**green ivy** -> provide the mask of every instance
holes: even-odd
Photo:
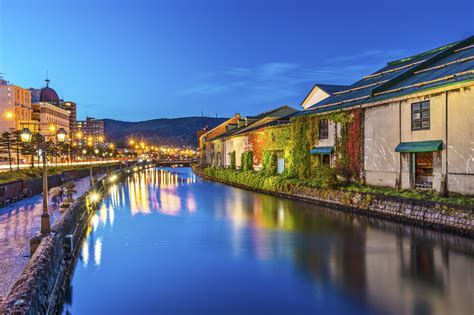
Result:
[[[275,152],[266,150],[263,154],[262,161],[262,168],[260,171],[265,175],[269,176],[276,175],[277,173],[277,156]]]
[[[352,121],[350,113],[343,111],[324,114],[317,114],[294,117],[291,122],[292,129],[291,136],[291,162],[290,173],[294,176],[301,179],[306,178],[316,178],[320,169],[318,156],[312,156],[309,151],[314,147],[318,145],[320,120],[326,120],[334,122],[341,126],[345,126],[341,132],[341,136],[336,135],[336,149],[337,159],[347,160],[347,151],[346,147],[347,139],[347,124]],[[346,165],[347,163],[342,164]]]
[[[253,151],[248,151],[241,154],[241,169],[244,171],[248,171],[253,170]]]
[[[231,151],[233,152],[229,153],[230,159],[230,168],[232,169],[236,169],[236,153],[235,151]]]

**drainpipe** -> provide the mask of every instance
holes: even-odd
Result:
[[[401,189],[402,183],[401,185],[402,177],[402,153],[399,153],[399,168],[398,185],[398,189]],[[401,127],[401,101],[399,101],[399,139],[399,143],[401,143],[401,137],[402,139],[401,132],[402,134]],[[410,168],[411,170],[411,167]]]
[[[446,173],[444,178],[443,193],[445,196],[448,192],[448,173],[449,175],[448,166],[448,91],[446,91],[445,98],[445,127],[446,125],[445,133],[446,159],[445,161]]]

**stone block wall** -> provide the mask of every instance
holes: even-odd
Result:
[[[434,202],[372,194],[354,192],[337,190],[325,190],[289,184],[286,188],[285,192],[258,190],[262,192],[317,203],[355,213],[376,217],[384,218],[399,222],[428,227],[474,237],[474,210],[472,207],[441,204]],[[247,189],[256,190],[244,185],[237,185],[231,182],[227,182],[205,176],[199,169],[194,169],[197,174],[204,178]]]

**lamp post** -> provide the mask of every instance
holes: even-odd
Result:
[[[41,151],[43,163],[43,169],[42,173],[43,183],[43,211],[41,217],[41,225],[40,234],[47,234],[51,231],[50,216],[48,209],[48,189],[47,156],[46,151],[48,150],[49,144],[43,141],[38,145],[36,149]],[[31,142],[32,137],[32,133],[28,128],[24,128],[20,133],[20,138],[23,143],[27,143]],[[56,138],[57,142],[62,143],[66,140],[67,133],[64,128],[60,128],[56,133]]]

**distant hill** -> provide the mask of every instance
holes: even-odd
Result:
[[[180,146],[197,146],[196,132],[206,126],[211,129],[225,121],[227,118],[193,117],[183,117],[181,118],[173,118],[169,119],[165,118],[136,122],[128,122],[109,119],[104,119],[105,132],[108,139],[116,143],[120,146],[126,145],[129,138],[137,139],[142,139],[147,142],[159,145]]]

